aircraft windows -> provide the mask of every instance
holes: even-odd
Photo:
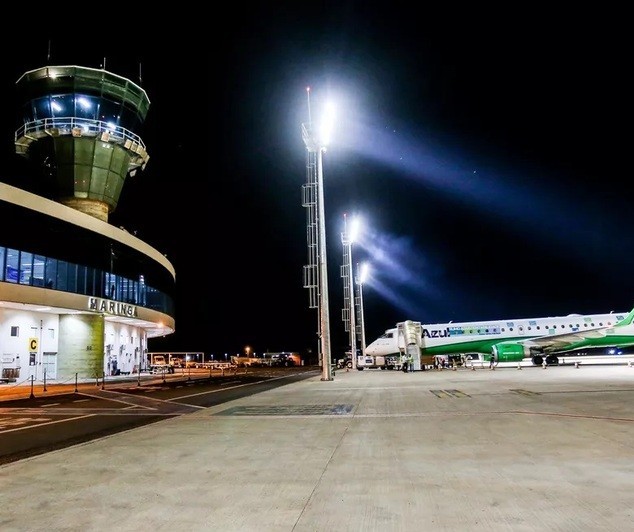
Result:
[[[520,326],[519,329],[519,331],[523,331],[523,326]]]
[[[541,327],[539,326],[537,326],[537,330],[540,330]]]
[[[515,329],[512,327],[510,327],[509,330],[511,332]]]
[[[532,327],[530,326],[528,326],[528,330],[532,330]]]
[[[563,323],[561,326],[562,329],[566,327],[565,326]]]
[[[603,326],[603,323],[601,322],[600,321],[599,326]]]
[[[504,332],[505,332],[505,328],[501,328],[501,331]]]

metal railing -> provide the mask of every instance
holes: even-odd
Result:
[[[30,121],[21,126],[15,133],[15,142],[24,137],[40,137],[44,133],[49,133],[55,129],[59,130],[59,135],[67,135],[75,133],[79,136],[97,136],[103,133],[108,133],[108,140],[119,143],[124,144],[129,141],[131,146],[134,144],[140,146],[143,151],[147,150],[141,138],[134,133],[122,127],[113,125],[112,123],[98,120],[74,117],[57,117]]]

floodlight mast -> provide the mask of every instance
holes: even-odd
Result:
[[[361,347],[361,356],[365,356],[366,343],[365,332],[364,314],[363,291],[363,285],[367,279],[369,266],[365,262],[360,265],[357,262],[357,284],[359,285],[358,292],[359,296],[358,301],[359,323]]]
[[[307,221],[308,263],[304,268],[304,286],[310,290],[310,308],[318,308],[319,320],[320,360],[322,367],[322,381],[328,381],[333,380],[331,363],[331,349],[329,319],[328,286],[326,244],[325,215],[323,184],[323,154],[326,150],[328,135],[327,131],[316,135],[313,129],[310,111],[310,87],[307,87],[308,111],[309,120],[307,124],[302,124],[302,137],[307,150],[307,181],[303,188],[303,206],[307,208]]]
[[[352,245],[354,238],[353,231],[348,232],[347,221],[347,215],[344,213],[344,231],[341,235],[343,250],[342,278],[344,279],[344,299],[343,320],[346,325],[346,331],[349,332],[350,339],[351,357],[352,368],[356,370],[357,366],[356,331],[355,307],[354,276],[352,266]]]

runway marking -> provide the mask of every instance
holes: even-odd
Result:
[[[22,417],[17,418],[0,419],[0,430],[4,430],[8,427],[13,427],[21,425],[25,425],[32,422],[41,422],[50,421],[50,418],[40,418]]]
[[[431,393],[435,395],[439,398],[445,398],[450,397],[455,398],[470,397],[469,395],[459,390],[450,389],[448,390],[430,390]]]
[[[61,404],[61,403],[57,402],[59,403],[50,403],[41,405],[42,408],[52,407],[53,406],[57,406]]]
[[[540,393],[522,389],[510,389],[511,392],[526,396],[537,396],[541,395]]]
[[[274,416],[278,417],[297,416],[317,416],[348,415],[354,410],[354,405],[346,404],[335,404],[333,405],[292,405],[270,406],[237,406],[218,412],[213,415],[222,416]]]
[[[0,431],[0,434],[11,432],[26,430],[34,428],[38,428],[43,426],[61,423],[73,420],[72,421],[84,418],[92,417],[94,415],[90,414],[90,415],[79,416],[71,419],[67,419],[51,421],[46,421],[42,423],[35,424],[28,426],[23,426],[9,429]]]

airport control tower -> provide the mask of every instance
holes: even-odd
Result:
[[[133,132],[139,129],[146,117],[150,103],[146,93],[141,87],[127,79],[104,70],[77,66],[48,66],[24,73],[16,83],[21,115],[15,137],[16,152],[35,163],[54,192],[56,201],[107,222],[109,213],[115,211],[127,174],[134,175],[138,168],[144,169],[149,159],[143,140]]]

